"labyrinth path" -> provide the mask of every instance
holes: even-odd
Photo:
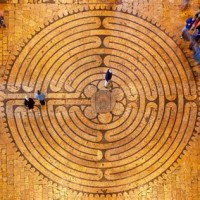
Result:
[[[17,54],[8,62],[5,98],[5,112],[11,140],[17,146],[17,150],[24,158],[31,167],[36,169],[42,176],[59,185],[77,191],[92,194],[102,193],[106,194],[123,192],[132,190],[137,187],[149,183],[170,172],[187,149],[187,145],[193,136],[197,120],[198,106],[197,89],[189,62],[174,40],[164,32],[161,28],[151,21],[136,14],[113,10],[96,8],[97,9],[89,9],[73,12],[53,19],[35,32],[24,44]],[[46,107],[41,107],[37,101],[33,112],[27,110],[23,104],[24,96],[34,97],[34,93],[40,88],[46,95]],[[111,66],[113,73],[111,89],[104,88],[104,81],[105,73]]]

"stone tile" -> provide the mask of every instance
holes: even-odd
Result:
[[[188,11],[180,12],[179,7],[181,1],[131,0],[123,0],[121,5],[117,6],[117,11],[113,11],[108,8],[99,10],[106,5],[115,6],[115,1],[94,0],[90,1],[57,0],[53,1],[31,0],[12,0],[7,4],[2,4],[0,9],[5,10],[5,20],[8,28],[0,30],[0,66],[4,75],[5,89],[1,86],[0,97],[0,134],[0,199],[68,199],[72,200],[109,199],[127,200],[134,199],[169,200],[200,199],[199,184],[200,177],[199,151],[199,105],[198,98],[199,92],[198,73],[195,80],[193,73],[197,67],[191,59],[185,56],[184,51],[192,58],[192,54],[187,49],[188,44],[178,39],[181,30],[188,15],[196,12],[198,5],[198,1],[191,1]],[[104,113],[96,112],[91,105],[91,98],[99,91],[104,91],[104,76],[108,67],[113,67],[113,72],[111,92],[115,101],[115,106]],[[34,99],[34,92],[38,89],[42,89],[46,96],[46,106],[42,107],[37,100],[33,111],[28,111],[23,105],[23,98],[27,94]],[[138,12],[138,15],[123,13],[128,8]],[[173,34],[177,42],[172,39]],[[163,31],[165,27],[167,34]]]

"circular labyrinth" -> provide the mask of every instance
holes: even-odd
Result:
[[[30,166],[36,169],[42,175],[57,184],[81,192],[95,194],[106,194],[117,193],[131,190],[141,185],[149,183],[170,171],[184,152],[195,131],[198,109],[198,101],[196,84],[187,59],[184,54],[171,37],[149,20],[134,14],[113,10],[96,8],[92,9],[85,9],[61,16],[46,24],[26,41],[16,57],[8,67],[6,83],[5,103],[7,122],[10,132],[10,137],[17,147],[17,151],[24,157]],[[46,107],[41,107],[37,101],[33,112],[28,111],[23,105],[23,99],[26,94],[33,97],[34,93],[39,88],[46,94]],[[104,79],[106,70],[111,67],[113,71],[112,84],[112,90],[104,89]]]

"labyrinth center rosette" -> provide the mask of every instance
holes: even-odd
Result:
[[[37,32],[26,42],[16,58],[12,62],[7,81],[7,93],[5,101],[7,120],[11,136],[19,151],[32,167],[36,168],[43,176],[62,186],[88,193],[117,193],[133,189],[138,186],[152,181],[172,167],[185,149],[193,134],[195,127],[197,115],[197,96],[195,82],[188,62],[183,53],[172,39],[160,29],[148,21],[135,15],[109,10],[90,10],[71,14],[60,17],[47,24]],[[40,88],[46,95],[46,107],[42,108],[38,103],[35,107],[34,112],[28,112],[23,105],[23,99],[26,94],[33,96],[34,92]],[[104,88],[103,84],[105,73],[110,66],[113,70],[112,85],[111,91]],[[98,105],[105,100],[105,105]]]

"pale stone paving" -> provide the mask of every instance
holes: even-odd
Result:
[[[120,24],[127,24],[122,13],[117,15],[122,21],[117,25],[112,25],[112,18],[106,18],[106,12],[103,23],[104,28],[114,27],[115,31],[121,36],[119,40],[115,34],[109,36],[100,30],[93,30],[87,33],[87,29],[94,29],[100,25],[99,18],[88,18],[93,24],[84,27],[84,21],[70,22],[70,26],[79,26],[82,34],[68,31],[66,25],[66,31],[64,35],[59,34],[56,29],[58,20],[55,16],[59,15],[62,23],[69,18],[63,16],[67,9],[73,10],[78,8],[82,9],[82,5],[65,5],[72,3],[98,3],[113,4],[114,2],[80,1],[76,2],[64,1],[48,1],[48,5],[46,1],[20,1],[16,0],[0,6],[5,12],[6,23],[8,27],[0,30],[0,63],[1,67],[0,108],[0,199],[67,199],[71,200],[110,199],[126,200],[131,199],[146,199],[158,200],[185,199],[198,200],[200,196],[199,146],[198,123],[194,124],[196,120],[198,100],[197,96],[199,85],[197,76],[194,80],[190,66],[198,77],[199,69],[191,58],[189,64],[179,48],[167,35],[147,22],[138,20],[138,30],[145,31],[142,25],[146,26],[164,39],[158,44],[159,38],[154,41],[153,35],[149,33],[150,39],[144,35],[140,38],[141,34],[129,38],[129,42],[125,41],[127,33],[135,34],[133,29],[121,29]],[[139,12],[141,17],[146,16],[166,28],[170,35],[175,35],[177,39],[188,13],[194,13],[197,9],[197,2],[193,1],[187,13],[178,11],[180,2],[164,1],[147,1],[123,1],[123,5],[118,5],[119,9],[128,7]],[[104,73],[111,62],[114,71],[119,72],[114,75],[114,85],[113,94],[125,94],[120,96],[117,95],[116,107],[111,110],[112,114],[95,112],[94,107],[90,106],[92,97],[97,91],[102,89]],[[160,155],[164,152],[161,145],[178,144],[184,149],[182,154],[176,153],[176,146],[170,145],[169,152],[175,153],[166,161],[167,171],[163,174],[155,170],[159,165],[163,165],[166,155],[154,165],[153,161],[148,162],[148,156],[154,155],[153,151],[143,159],[134,161],[134,157],[125,158],[134,153],[141,159],[144,152],[148,152],[156,141]],[[156,103],[158,94],[162,97],[165,93],[168,101],[164,120],[169,121],[166,133],[164,128],[159,133],[163,133],[163,137],[159,141],[159,134],[155,136],[155,141],[149,142],[154,133],[151,129],[156,120],[157,110],[163,106]],[[29,113],[23,106],[23,96],[28,92],[33,98],[35,89],[41,87],[48,97],[47,107],[41,109],[37,101],[34,113]],[[121,178],[131,183],[147,165],[155,166],[146,173],[155,172],[155,177],[151,175],[143,177],[142,184],[138,182],[139,187],[131,187],[135,190],[126,190],[126,187],[120,188]],[[127,143],[126,138],[136,126],[133,120],[137,116],[138,110],[143,114],[145,120],[141,122],[138,130],[146,129],[131,144]],[[179,134],[171,134],[166,143],[167,134],[176,118],[176,98],[180,99],[178,120],[184,120]],[[158,70],[163,88],[157,88],[158,78],[155,72],[152,76],[153,66]],[[178,45],[185,48],[186,55],[192,57],[192,53],[187,50],[187,45],[178,39]],[[71,56],[57,60],[53,58],[69,51]],[[104,187],[110,180],[114,180],[116,185],[112,189]],[[138,44],[142,43],[143,50],[137,46],[132,50],[132,42]],[[125,164],[132,160],[133,164],[118,166],[121,159]],[[140,61],[149,66],[150,71],[145,71]],[[137,68],[129,63],[136,63],[135,58],[130,55],[137,55]],[[103,189],[97,193],[93,182]],[[154,58],[147,52],[150,48],[154,54]],[[145,95],[148,100],[146,107],[143,99]],[[174,53],[168,49],[168,45],[175,49]],[[89,182],[89,187],[84,188],[85,182]],[[71,39],[65,39],[66,35],[72,35]],[[102,39],[96,35],[107,35]],[[43,57],[41,52],[49,52]],[[33,36],[35,32],[40,31],[40,26],[42,31]],[[181,103],[183,93],[185,102]],[[132,116],[123,123],[128,115]],[[101,44],[101,51],[96,50]],[[185,113],[180,112],[185,106]],[[106,168],[105,173],[99,169]],[[173,158],[177,163],[172,165]],[[56,22],[49,25],[48,21]],[[44,22],[49,29],[44,28]],[[40,41],[44,32],[45,37]],[[153,51],[155,47],[159,53]],[[166,70],[162,73],[162,66]],[[87,84],[92,83],[88,89]],[[4,119],[6,114],[8,122]],[[139,73],[140,68],[144,73]],[[64,69],[68,65],[68,71]],[[51,99],[58,93],[55,99]],[[131,68],[134,73],[127,69]],[[88,63],[89,58],[92,64]],[[130,18],[134,24],[134,19]],[[63,43],[58,43],[59,39]],[[69,81],[65,81],[67,76]],[[157,123],[162,123],[159,119]],[[111,130],[106,129],[111,126]],[[94,167],[89,169],[89,165]],[[76,53],[76,57],[72,57]],[[126,53],[130,53],[128,57]]]

